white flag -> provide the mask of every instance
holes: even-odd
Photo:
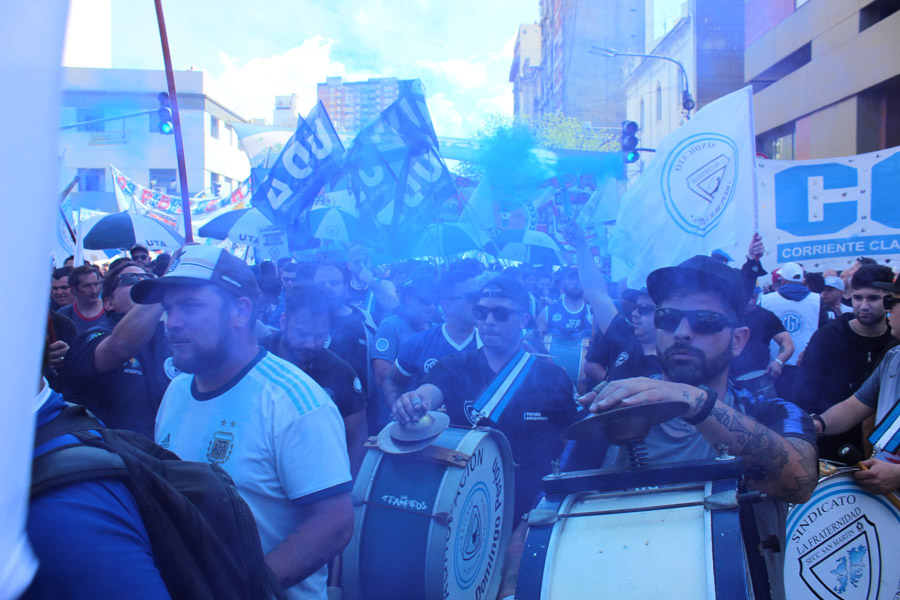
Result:
[[[712,250],[735,245],[740,234],[744,238],[754,229],[756,197],[755,166],[755,140],[753,123],[751,86],[747,86],[707,105],[690,121],[662,140],[652,161],[645,171],[623,196],[609,248],[610,254],[615,257],[613,279],[628,278],[629,287],[640,289],[650,272],[661,267],[675,265],[697,254],[709,255]]]

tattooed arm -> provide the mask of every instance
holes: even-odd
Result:
[[[785,501],[799,503],[808,499],[817,483],[818,469],[816,448],[811,444],[799,438],[782,436],[754,419],[729,406],[717,399],[708,416],[695,426],[712,446],[727,444],[730,454],[743,457],[751,487]],[[602,412],[615,407],[670,400],[686,401],[691,407],[681,416],[689,419],[700,414],[707,399],[706,392],[694,386],[645,378],[635,378],[608,383],[578,400],[589,407],[591,412]]]
[[[696,427],[712,445],[728,444],[730,454],[742,456],[748,473],[748,483],[750,487],[791,503],[802,503],[809,499],[817,483],[818,474],[817,450],[807,441],[793,437],[783,437],[752,418],[717,400],[709,416]],[[707,395],[703,391],[695,388],[698,394]]]

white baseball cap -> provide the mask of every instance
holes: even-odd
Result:
[[[801,282],[804,276],[804,272],[803,268],[800,264],[793,262],[788,262],[779,271],[780,276],[786,281],[793,282]]]
[[[824,278],[824,285],[827,287],[831,287],[836,289],[842,292],[845,290],[845,286],[844,282],[840,277],[834,276],[828,276]]]

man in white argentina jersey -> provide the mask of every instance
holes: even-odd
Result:
[[[175,366],[185,373],[174,379],[164,395],[156,420],[155,440],[185,460],[218,462],[232,478],[255,516],[267,563],[291,598],[325,599],[326,575],[324,565],[348,544],[353,525],[349,465],[341,416],[326,392],[298,368],[258,347],[253,334],[254,304],[260,292],[248,265],[224,250],[207,246],[190,246],[174,259],[166,276],[132,288],[132,299],[140,304],[161,302],[166,312],[166,330]]]

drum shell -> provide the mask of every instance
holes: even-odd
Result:
[[[511,452],[506,438],[498,431],[485,428],[470,429],[449,427],[431,446],[453,450],[471,457],[463,467],[442,463],[428,458],[427,452],[398,455],[384,453],[377,448],[368,450],[353,490],[355,521],[353,538],[343,554],[344,595],[349,599],[438,599],[458,597],[493,598],[499,589],[502,564],[512,528],[514,489]],[[467,550],[466,544],[476,538],[474,532],[484,527],[477,548]]]
[[[584,366],[590,342],[590,338],[547,335],[542,340],[554,364],[563,368],[580,393],[584,392],[583,383],[585,379]]]
[[[856,484],[853,473],[841,472],[821,479],[809,501],[803,504],[792,506],[788,513],[786,553],[784,574],[786,599],[801,600],[821,598],[893,598],[900,587],[900,511],[881,495],[870,493]]]

